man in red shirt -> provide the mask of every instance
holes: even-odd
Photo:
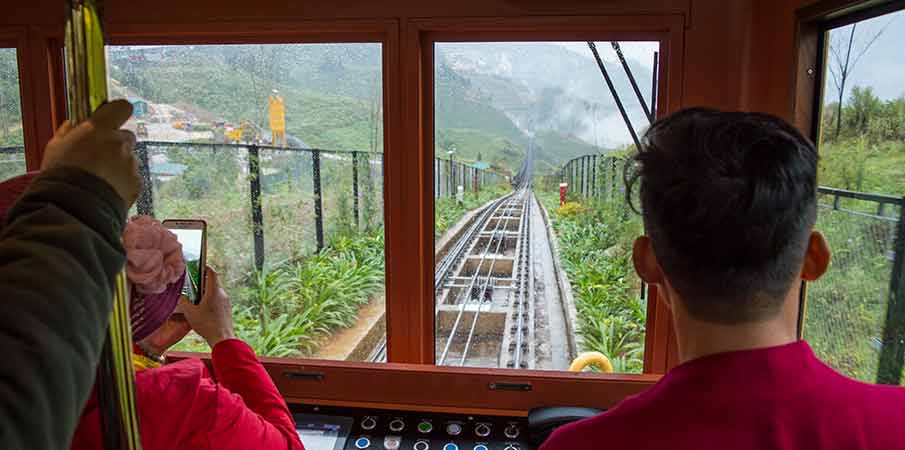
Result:
[[[816,281],[827,269],[831,255],[823,236],[815,230],[817,154],[813,145],[794,128],[775,116],[688,108],[659,121],[650,127],[636,157],[635,172],[627,178],[629,189],[640,181],[640,202],[647,235],[639,237],[634,244],[634,267],[644,281],[654,286],[672,313],[681,364],[669,371],[653,388],[623,401],[606,413],[559,428],[543,446],[541,450],[616,449],[905,449],[905,388],[871,385],[846,378],[816,358],[807,343],[797,339],[798,302],[801,283]]]

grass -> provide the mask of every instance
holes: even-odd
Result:
[[[454,198],[448,197],[442,197],[435,200],[435,238],[442,236],[449,228],[457,223],[466,213],[483,205],[493,199],[498,198],[506,194],[510,189],[505,185],[501,184],[483,189],[476,195],[472,193],[465,194],[462,203],[457,202]]]
[[[559,242],[560,260],[572,287],[578,318],[577,330],[581,340],[580,352],[595,351],[602,353],[610,359],[616,372],[639,373],[643,370],[643,356],[646,316],[645,303],[639,298],[640,280],[635,276],[631,261],[631,243],[640,231],[640,221],[625,210],[623,201],[586,201],[582,203],[573,200],[562,207],[558,206],[558,193],[544,192],[538,196],[550,212],[551,220]]]
[[[820,169],[818,177],[820,185],[856,191],[901,196],[905,195],[905,142],[887,141],[872,143],[865,139],[854,138],[839,142],[825,143],[820,146]]]

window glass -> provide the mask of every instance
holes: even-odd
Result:
[[[900,269],[905,252],[895,247],[896,240],[903,242],[902,212],[905,189],[905,65],[901,58],[901,44],[905,38],[905,12],[901,11],[830,30],[825,36],[826,58],[819,140],[820,164],[820,205],[817,228],[824,233],[833,252],[833,262],[827,274],[809,288],[804,334],[818,356],[846,375],[868,382],[902,382],[902,342],[884,337],[887,331],[902,323],[901,312],[889,309],[894,283],[905,286],[905,272]]]
[[[438,43],[435,47],[435,183],[436,363],[442,365],[564,370],[580,355],[596,351],[607,358],[616,372],[642,372],[646,314],[641,285],[630,264],[631,243],[641,229],[639,218],[627,210],[621,168],[633,145],[629,128],[639,134],[648,126],[654,74],[655,42],[617,42],[642,98],[637,97],[612,42],[596,42],[599,57],[614,84],[615,95],[608,87],[587,42],[494,42],[490,43]],[[616,105],[616,95],[625,107],[631,124],[627,125]],[[591,365],[588,370],[601,370],[603,365]],[[566,198],[560,203],[560,185]]]
[[[384,333],[384,257],[382,159],[383,146],[382,61],[380,44],[345,44],[124,46],[108,47],[110,95],[130,99],[136,113],[126,126],[136,133],[147,188],[137,205],[137,211],[161,218],[205,219],[208,225],[208,263],[218,270],[232,299],[237,333],[261,355],[368,361],[381,351]],[[192,335],[179,345],[182,350],[206,350],[200,339]]]
[[[26,168],[21,109],[19,80],[16,49],[10,48],[0,48],[0,180],[24,173]]]

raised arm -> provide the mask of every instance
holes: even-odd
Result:
[[[207,431],[211,447],[224,450],[253,448],[303,450],[287,405],[254,352],[246,343],[236,338],[233,330],[230,301],[220,286],[216,272],[208,268],[206,276],[205,297],[198,306],[184,302],[180,308],[193,329],[207,341],[212,348],[212,360],[217,382],[201,387],[200,396],[209,397],[202,402],[217,405],[211,408],[204,408],[213,414],[212,426]]]
[[[117,130],[131,113],[131,105],[114,103],[100,109],[93,120],[73,129],[63,126],[48,146],[43,171],[8,213],[0,235],[0,349],[5,362],[0,365],[0,438],[4,449],[59,449],[67,447],[93,383],[112,301],[112,288],[115,275],[123,266],[125,254],[120,242],[126,211],[141,186],[131,154],[135,139]]]

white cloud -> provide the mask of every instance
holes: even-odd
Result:
[[[625,57],[636,62],[646,68],[652,68],[653,64],[653,53],[659,49],[659,42],[646,42],[620,41],[620,46]],[[555,44],[563,46],[571,51],[589,59],[593,59],[592,53],[588,47],[586,42],[556,42]],[[611,46],[609,42],[597,42],[598,51],[604,61],[613,62],[618,61],[618,58]]]

